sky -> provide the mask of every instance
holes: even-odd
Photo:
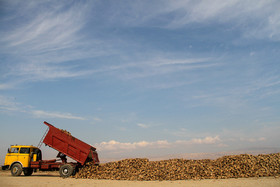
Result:
[[[57,127],[69,131],[74,136],[96,147],[100,158],[149,157],[185,153],[215,152],[257,148],[279,147],[280,115],[280,0],[231,0],[167,1],[163,0],[77,1],[16,1],[0,0],[0,145],[0,163],[2,163],[8,147],[12,144],[37,145],[47,128],[42,122],[46,121]],[[50,148],[43,146],[43,157],[55,155],[54,151]]]

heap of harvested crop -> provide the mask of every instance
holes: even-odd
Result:
[[[66,130],[62,129],[60,129],[60,131],[70,136],[71,136],[71,133]]]
[[[157,180],[175,180],[198,179],[232,178],[251,177],[276,176],[280,176],[280,153],[275,154],[261,155],[256,156],[248,155],[247,154],[231,156],[226,156],[213,160],[206,159],[200,160],[173,159],[160,161],[150,161],[147,159],[142,159],[138,158],[134,159],[127,159],[115,162],[112,162],[96,166],[92,163],[87,163],[75,176],[75,178],[105,179],[120,180],[138,180],[142,181]]]

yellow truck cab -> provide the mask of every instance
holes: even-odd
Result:
[[[25,176],[31,176],[33,172],[33,168],[30,167],[30,162],[33,161],[41,160],[41,150],[38,148],[34,146],[26,145],[13,145],[8,149],[8,153],[6,155],[4,165],[2,168],[3,170],[8,169],[10,169],[13,176],[20,176],[23,170]]]

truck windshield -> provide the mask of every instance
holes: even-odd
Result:
[[[18,153],[19,152],[19,148],[17,148],[13,147],[13,149],[12,147],[10,153]]]

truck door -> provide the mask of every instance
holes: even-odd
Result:
[[[19,161],[21,162],[23,167],[29,167],[30,159],[30,148],[25,147],[21,147],[18,155],[18,161]]]

